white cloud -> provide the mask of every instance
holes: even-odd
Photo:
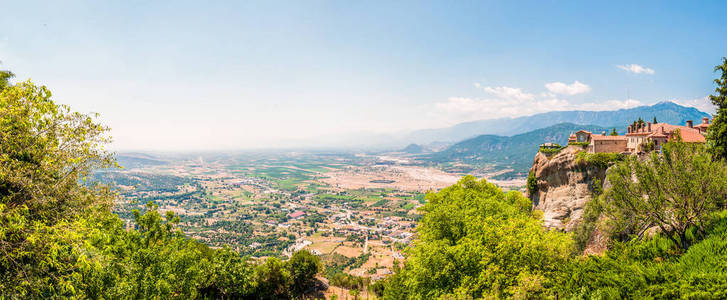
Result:
[[[581,101],[574,101],[560,98],[557,94],[573,95],[588,92],[590,88],[577,80],[571,84],[566,84],[559,82],[550,83],[545,86],[550,90],[534,94],[528,93],[519,88],[505,87],[485,87],[475,83],[475,87],[483,90],[495,97],[476,98],[468,97],[451,97],[444,101],[429,106],[427,114],[433,119],[439,119],[442,123],[453,124],[467,121],[508,117],[517,117],[552,111],[578,110],[595,111],[613,110],[631,108],[645,104],[635,99],[594,101],[585,103]]]
[[[586,93],[592,89],[589,86],[578,81],[574,81],[574,83],[570,84],[559,82],[553,82],[545,84],[545,86],[550,92],[558,94],[571,95]]]
[[[639,74],[647,74],[652,75],[656,72],[653,69],[643,66],[636,64],[632,64],[628,65],[618,65],[617,67],[621,69],[632,73]]]
[[[532,114],[556,109],[567,106],[567,102],[559,99],[533,100],[523,101],[513,99],[509,100],[493,99],[481,99],[461,97],[451,97],[445,102],[435,103],[435,107],[438,111],[446,113],[454,120],[465,120],[486,119],[504,117],[512,117]]]
[[[430,115],[439,117],[451,124],[472,120],[491,119],[505,117],[517,117],[552,111],[579,110],[595,111],[612,110],[636,107],[644,104],[641,101],[633,99],[621,100],[611,100],[587,103],[576,103],[555,97],[540,97],[529,100],[523,101],[515,99],[506,100],[500,99],[484,99],[461,97],[451,97],[445,101],[434,104],[434,112]]]
[[[463,121],[470,120],[499,118],[502,117],[516,117],[552,111],[575,110],[587,110],[591,111],[610,110],[635,107],[643,104],[639,101],[634,99],[622,100],[612,100],[590,103],[573,103],[564,99],[554,98],[536,99],[525,101],[493,99],[482,99],[462,97],[452,97],[443,102],[435,103],[436,110],[448,114],[455,120]]]
[[[528,93],[523,92],[520,88],[515,88],[503,86],[499,87],[488,87],[482,86],[478,83],[475,83],[475,87],[479,88],[499,98],[507,99],[526,100],[533,100],[535,97],[535,95]]]
[[[669,100],[683,106],[694,107],[701,111],[705,112],[709,114],[716,114],[716,108],[710,101],[708,95],[706,97],[688,100],[681,100],[677,99]]]
[[[586,103],[575,105],[573,107],[578,110],[598,111],[609,110],[615,110],[622,109],[631,108],[644,105],[641,101],[634,99],[627,99],[625,100],[609,100],[600,102]]]

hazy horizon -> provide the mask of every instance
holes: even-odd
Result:
[[[706,97],[714,91],[712,70],[727,50],[727,41],[713,37],[727,36],[727,29],[718,22],[727,3],[702,3],[696,8],[687,3],[645,2],[571,3],[534,1],[525,3],[345,2],[292,2],[280,1],[239,3],[159,2],[98,3],[87,1],[52,3],[29,1],[4,4],[7,14],[0,19],[0,68],[15,72],[15,82],[29,79],[49,87],[54,94],[54,100],[82,112],[99,112],[101,122],[111,127],[116,151],[191,151],[290,148],[346,148],[346,139],[363,141],[366,137],[401,134],[415,129],[440,128],[468,121],[529,115],[556,110],[613,110],[670,101],[713,113]]]

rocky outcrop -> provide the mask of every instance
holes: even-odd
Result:
[[[581,219],[586,203],[592,199],[595,181],[603,183],[606,175],[606,169],[602,167],[576,162],[576,153],[583,150],[578,146],[569,146],[555,154],[546,154],[539,152],[535,157],[531,171],[537,181],[537,187],[529,196],[536,209],[543,211],[544,219],[544,225],[549,228],[563,229],[567,231],[573,231]]]

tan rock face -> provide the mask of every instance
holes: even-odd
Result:
[[[592,199],[594,180],[604,182],[606,169],[590,165],[578,165],[575,161],[575,154],[582,149],[576,146],[570,146],[554,155],[536,154],[531,170],[537,179],[537,191],[529,196],[536,209],[543,211],[544,215],[544,225],[549,228],[557,228],[572,231],[580,221],[585,207],[586,203]]]

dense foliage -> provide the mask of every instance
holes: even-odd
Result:
[[[109,140],[106,128],[96,123],[92,116],[71,112],[69,108],[54,103],[47,88],[34,85],[29,81],[10,86],[6,77],[1,78],[0,93],[0,298],[183,298],[232,298],[277,299],[301,296],[311,288],[320,265],[318,258],[304,251],[295,253],[289,261],[270,258],[258,264],[227,248],[215,250],[188,238],[176,226],[180,218],[168,211],[163,218],[154,204],[148,204],[145,213],[133,212],[133,230],[109,210],[115,195],[101,184],[84,182],[92,170],[116,166],[112,156],[102,148]]]
[[[661,154],[652,153],[648,159],[642,160],[632,156],[609,172],[608,179],[613,187],[604,194],[604,213],[610,221],[609,230],[616,236],[630,236],[643,237],[649,229],[658,228],[661,233],[683,249],[688,248],[688,231],[695,228],[699,234],[704,234],[704,223],[709,213],[724,205],[727,194],[727,169],[722,161],[714,161],[705,150],[703,145],[672,142],[664,145],[661,150]]]
[[[575,157],[575,161],[577,165],[584,166],[588,165],[595,166],[605,169],[615,163],[624,159],[624,156],[618,153],[609,153],[603,152],[595,153],[591,153],[584,151],[579,151]]]
[[[427,299],[442,297],[512,297],[522,295],[538,295],[547,291],[554,284],[551,280],[558,267],[567,261],[574,249],[572,241],[562,232],[544,230],[537,212],[532,212],[530,201],[518,192],[505,193],[493,184],[467,176],[454,185],[427,196],[429,200],[422,209],[425,214],[418,227],[419,240],[410,250],[407,261],[399,273],[394,275],[384,293],[385,298],[394,299],[402,298]]]
[[[610,187],[602,191],[599,182],[595,198],[587,207],[581,225],[574,234],[543,229],[541,213],[533,211],[531,202],[517,191],[504,192],[491,183],[468,176],[452,186],[427,195],[415,242],[407,251],[407,260],[391,277],[370,287],[384,299],[488,298],[575,299],[674,298],[727,299],[727,164],[724,160],[727,141],[724,119],[726,111],[727,58],[720,69],[718,95],[711,98],[719,112],[709,132],[707,147],[677,141],[665,144],[660,151],[642,159],[611,154],[577,154],[579,162],[613,167],[608,176]],[[180,218],[171,212],[161,213],[153,203],[147,204],[144,213],[133,211],[133,221],[127,224],[109,210],[115,195],[101,184],[84,182],[92,170],[116,166],[113,157],[102,148],[109,140],[107,129],[95,122],[94,117],[71,112],[69,108],[52,102],[50,91],[29,81],[10,86],[10,72],[0,72],[0,298],[179,298],[186,299],[215,298],[278,299],[299,298],[314,288],[321,264],[317,257],[305,251],[297,252],[287,262],[273,257],[256,262],[228,248],[214,249],[190,239],[177,228]],[[368,257],[360,256],[329,267],[326,275],[333,284],[353,288],[352,295],[369,282],[341,272],[345,267],[360,266]],[[603,255],[583,256],[579,253],[595,230],[605,231],[612,241]]]
[[[565,148],[565,146],[561,146],[558,144],[554,144],[554,146],[550,147],[548,147],[540,146],[538,151],[545,154],[556,154],[558,153]]]
[[[530,171],[527,178],[526,183],[526,188],[529,196],[531,196],[535,194],[538,190],[538,186],[537,179],[535,175],[535,172],[531,171]]]
[[[716,107],[716,114],[708,131],[707,143],[712,153],[719,159],[727,159],[727,58],[723,57],[722,64],[715,67],[715,72],[720,72],[720,77],[713,81],[718,85],[715,89],[715,95],[710,95],[709,97],[711,101]]]
[[[648,157],[624,156],[614,153],[577,153],[576,163],[582,165],[597,165],[603,168],[614,166],[608,174],[609,188],[603,189],[600,181],[594,181],[594,200],[587,204],[580,224],[572,234],[543,231],[537,214],[529,212],[530,203],[514,191],[506,194],[490,184],[468,177],[453,186],[428,196],[430,201],[423,208],[425,215],[418,228],[420,239],[411,248],[405,265],[384,283],[376,285],[376,292],[387,299],[472,298],[543,298],[590,299],[667,298],[723,299],[727,297],[727,182],[727,126],[724,119],[727,114],[727,60],[723,58],[723,64],[715,69],[722,72],[715,95],[709,97],[719,110],[714,122],[708,131],[707,146],[683,143],[679,138],[662,146],[660,153],[652,152]],[[576,254],[584,249],[597,230],[611,239],[607,250],[601,255],[583,256]],[[536,178],[529,173],[526,187],[531,195],[535,190]]]
[[[703,145],[687,144],[678,140],[663,145],[661,153],[651,153],[650,157],[582,156],[583,161],[616,166],[607,174],[610,185],[605,191],[599,182],[594,182],[594,200],[587,204],[580,226],[572,234],[543,230],[538,214],[530,211],[530,202],[516,192],[504,193],[493,185],[467,176],[456,184],[428,197],[429,201],[423,208],[425,214],[418,228],[419,240],[408,251],[408,258],[404,266],[382,284],[375,284],[375,292],[386,299],[517,298],[583,299],[672,298],[723,299],[727,296],[727,213],[724,209],[727,196],[727,164],[711,155]],[[610,238],[607,251],[600,255],[580,255],[596,230]]]
[[[590,145],[590,142],[569,142],[568,145],[578,146],[582,146],[580,147],[584,148]]]
[[[562,268],[560,281],[554,292],[567,298],[582,299],[662,299],[666,298],[711,299],[724,299],[727,295],[727,213],[721,212],[711,215],[710,221],[705,226],[705,235],[703,239],[693,239],[694,244],[685,252],[678,251],[678,245],[666,237],[659,235],[643,240],[634,240],[627,242],[615,242],[603,256],[576,257]]]

